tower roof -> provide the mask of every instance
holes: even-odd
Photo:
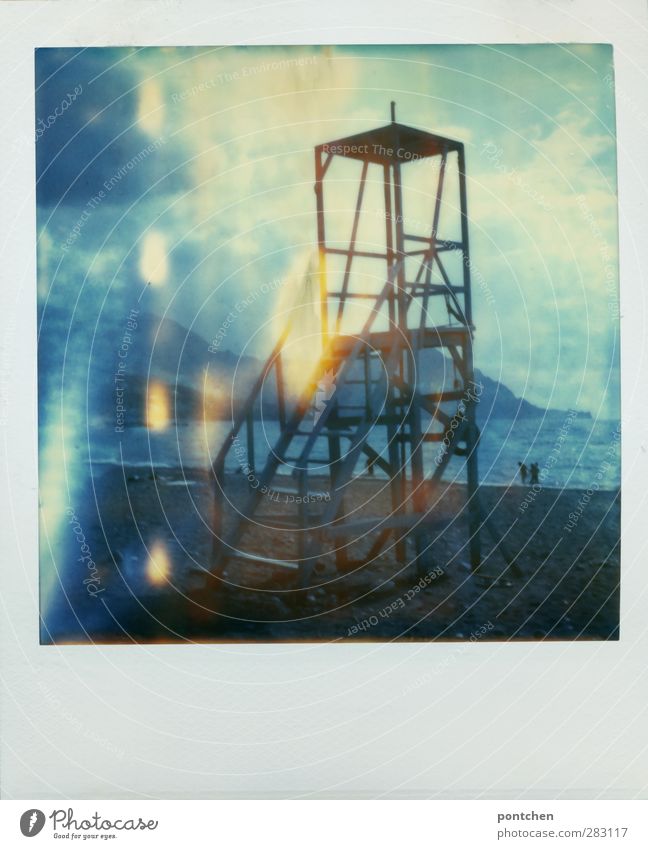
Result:
[[[433,134],[398,123],[393,122],[388,125],[335,140],[316,146],[321,152],[382,164],[388,164],[393,161],[403,163],[441,154],[445,148],[448,152],[460,150],[463,146],[462,142]]]

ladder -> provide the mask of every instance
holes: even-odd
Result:
[[[405,541],[412,531],[421,550],[430,531],[442,532],[446,520],[439,518],[435,512],[412,508],[393,467],[399,463],[399,445],[406,441],[438,441],[440,446],[434,471],[421,486],[436,486],[453,454],[465,454],[466,423],[460,415],[456,427],[449,429],[450,418],[432,395],[424,395],[404,381],[398,369],[405,343],[396,329],[382,334],[372,329],[383,305],[394,296],[402,260],[394,262],[360,334],[352,336],[332,335],[292,411],[287,411],[282,355],[291,329],[289,321],[239,412],[212,466],[215,485],[213,574],[222,576],[237,563],[253,562],[258,565],[296,571],[298,586],[309,587],[320,558],[329,550],[334,552],[336,570],[343,572],[358,566],[346,556],[350,542],[369,535],[374,539],[365,560],[371,561],[393,535],[400,560],[405,558]],[[372,464],[386,472],[392,489],[392,513],[380,516],[345,516],[344,497],[362,455]],[[255,407],[273,372],[276,380],[280,433],[257,475],[254,436]],[[246,435],[247,475],[250,486],[241,508],[226,529],[222,520],[228,504],[226,462],[244,427]],[[294,531],[296,546],[292,557],[269,556],[268,551],[250,549],[245,541],[252,524]],[[440,433],[418,433],[407,412],[414,394],[432,417],[448,428],[443,443]],[[372,430],[378,426],[387,428],[390,436],[388,460],[370,444]],[[322,376],[335,374],[334,394],[323,403],[318,398]],[[329,490],[324,493],[316,485],[323,477],[329,481]],[[279,502],[283,509],[280,515],[266,510]],[[416,570],[422,571],[421,556],[414,561]],[[361,399],[353,387],[362,385]],[[282,468],[289,467],[290,475],[282,474]]]

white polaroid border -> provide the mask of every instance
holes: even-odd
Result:
[[[318,2],[295,0],[249,4],[229,0],[94,2],[1,3],[2,170],[0,196],[2,385],[6,414],[2,431],[1,546],[2,618],[2,793],[5,798],[407,797],[646,798],[647,692],[646,660],[648,580],[645,551],[648,409],[646,402],[646,305],[642,272],[648,267],[646,159],[648,12],[643,0],[574,0],[566,5],[510,0]],[[620,219],[623,398],[623,525],[621,637],[618,642],[469,644],[459,651],[457,644],[40,646],[38,640],[35,221],[33,124],[34,106],[34,49],[39,46],[402,43],[513,43],[546,42],[612,42],[616,73]]]

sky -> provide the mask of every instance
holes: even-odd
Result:
[[[164,315],[212,340],[230,312],[247,297],[249,301],[227,328],[222,347],[261,356],[268,351],[278,331],[277,313],[295,299],[316,243],[313,146],[388,123],[390,100],[396,101],[398,122],[463,141],[466,147],[475,333],[475,366],[541,407],[588,410],[596,417],[617,418],[619,411],[618,277],[615,120],[612,47],[606,45],[406,46],[43,49],[36,51],[36,129],[39,304],[80,315],[100,330],[102,321],[140,309]],[[407,214],[422,215],[436,188],[421,169],[413,178],[414,196]],[[356,195],[334,195],[343,222]]]

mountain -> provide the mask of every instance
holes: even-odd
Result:
[[[104,314],[94,326],[77,313],[71,317],[68,309],[49,307],[43,313],[39,331],[39,406],[41,418],[58,406],[79,411],[87,410],[88,416],[95,424],[140,425],[145,423],[152,400],[165,406],[167,416],[178,421],[230,418],[245,400],[262,367],[261,361],[253,357],[236,355],[229,351],[210,351],[208,341],[169,318],[133,311],[125,315]],[[270,404],[265,409],[266,416],[276,415],[276,408]]]
[[[69,309],[48,307],[42,316],[39,337],[39,396],[41,415],[48,404],[86,407],[89,416],[96,424],[117,422],[116,407],[120,401],[123,408],[122,425],[144,425],[154,395],[160,396],[167,409],[165,414],[179,422],[200,419],[230,419],[240,409],[264,364],[259,358],[238,355],[228,350],[213,350],[205,339],[171,319],[133,310],[128,315],[102,314],[100,323],[93,325],[76,312],[71,319]],[[482,425],[490,418],[513,419],[558,414],[562,411],[547,411],[517,396],[504,384],[475,369],[478,422]],[[419,386],[424,392],[452,388],[455,376],[452,362],[436,349],[429,349],[421,353]],[[271,418],[277,415],[273,391],[264,396],[263,415]],[[361,393],[362,386],[353,386],[350,392]]]
[[[545,410],[515,395],[506,385],[487,376],[480,369],[475,369],[475,389],[474,394],[477,399],[477,420],[480,425],[484,423],[491,417],[509,419],[545,415]],[[429,391],[452,390],[455,376],[453,363],[437,349],[427,349],[421,353],[421,375],[418,388]]]

